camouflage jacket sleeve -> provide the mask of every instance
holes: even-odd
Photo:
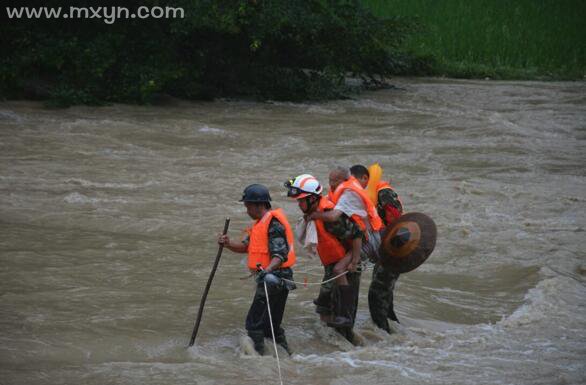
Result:
[[[404,211],[400,201],[397,193],[393,190],[389,188],[384,188],[378,192],[378,209],[383,210],[388,205],[392,206],[401,212]]]
[[[379,215],[382,219],[386,227],[394,220],[402,215],[403,209],[401,202],[397,194],[393,189],[389,188],[383,188],[378,193],[378,198],[377,211]]]
[[[339,219],[333,222],[324,222],[324,226],[326,231],[335,236],[338,240],[342,242],[362,237],[363,233],[359,226],[345,214],[342,214]]]
[[[274,217],[269,225],[268,234],[269,251],[271,259],[275,257],[281,259],[282,263],[286,262],[289,251],[289,246],[287,242],[286,235],[285,227]]]

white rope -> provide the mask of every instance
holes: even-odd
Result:
[[[317,268],[309,269],[303,271],[295,270],[295,274],[298,275],[308,275],[319,276],[323,276],[323,270],[318,267]],[[246,280],[256,275],[256,271],[252,271],[246,276],[238,278],[240,280]],[[313,272],[317,270],[321,270],[321,272]],[[292,282],[294,281],[289,281]]]
[[[296,284],[297,285],[305,285],[303,286],[312,285],[322,285],[326,283],[330,282],[350,272],[348,270],[336,276],[324,281],[318,282],[299,282],[292,280],[281,278],[284,282],[285,281]],[[367,266],[366,264],[362,264],[360,269],[359,272],[363,272],[367,270]]]
[[[267,301],[267,305],[271,330],[276,357],[277,361],[280,384],[281,385],[283,385],[280,363],[278,352],[277,348],[275,335],[273,325],[272,316],[270,308],[269,296],[268,293],[267,286],[266,282],[263,281],[264,285],[264,288]]]
[[[300,275],[308,275],[323,276],[323,266],[315,266],[317,267],[310,268],[302,271],[296,268],[295,270],[295,274]]]
[[[325,281],[319,282],[314,282],[310,283],[306,282],[299,282],[283,278],[280,278],[284,281],[291,282],[289,283],[294,283],[298,285],[322,285],[329,282],[334,280],[348,273],[350,271],[346,271],[336,276]]]

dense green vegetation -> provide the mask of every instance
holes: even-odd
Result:
[[[103,19],[7,19],[4,13],[0,41],[3,54],[0,58],[0,98],[44,99],[55,105],[94,104],[113,102],[151,103],[167,95],[190,99],[209,99],[220,97],[289,100],[323,99],[344,97],[351,91],[344,80],[348,74],[362,78],[366,86],[380,86],[384,77],[398,74],[529,79],[583,79],[586,74],[586,0],[214,0],[135,0],[123,2],[125,7],[135,11],[139,6],[182,7],[185,12],[184,18],[120,19],[113,23],[105,23]],[[70,7],[71,1],[28,0],[22,7]],[[94,1],[80,0],[73,4],[78,7],[97,7]],[[118,6],[121,2],[104,0],[98,6]]]
[[[395,17],[377,18],[357,0],[177,0],[164,3],[156,0],[125,1],[123,6],[133,9],[143,6],[166,6],[183,7],[186,17],[171,19],[125,19],[109,24],[100,19],[69,19],[3,20],[0,38],[4,54],[0,58],[0,96],[11,98],[35,98],[48,99],[57,106],[81,103],[128,102],[149,103],[165,95],[191,99],[206,99],[221,97],[291,100],[334,98],[344,96],[348,90],[343,79],[349,73],[362,78],[370,85],[377,85],[382,78],[405,70],[410,62],[398,50],[410,27]],[[21,5],[30,6],[70,7],[70,1],[31,1]],[[95,1],[75,1],[77,7],[97,7]],[[99,6],[121,5],[114,1],[100,1]]]
[[[362,0],[378,16],[407,17],[418,22],[422,29],[420,33],[411,36],[406,43],[408,47],[416,56],[434,59],[432,67],[426,69],[428,73],[458,77],[482,77],[528,79],[544,78],[557,79],[580,79],[586,77],[586,1],[581,0],[394,0]]]

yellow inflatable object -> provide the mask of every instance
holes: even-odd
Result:
[[[382,167],[378,163],[374,163],[368,168],[369,174],[369,181],[366,188],[366,192],[375,206],[377,205],[378,196],[377,191],[377,187],[382,177],[383,171]]]

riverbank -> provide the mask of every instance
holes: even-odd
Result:
[[[460,0],[441,1],[425,0],[363,0],[363,4],[367,6],[379,17],[401,17],[419,23],[419,32],[410,36],[405,43],[406,49],[414,55],[421,58],[425,65],[411,70],[420,75],[432,75],[459,78],[487,78],[509,80],[577,80],[586,78],[586,46],[584,42],[586,35],[586,2],[573,0],[549,1],[520,0],[512,3],[506,1]]]
[[[383,79],[400,75],[517,80],[569,80],[586,79],[586,47],[583,43],[586,32],[586,3],[574,0],[552,1],[519,0],[512,5],[502,0],[489,1],[371,0],[312,2],[281,2],[244,2],[238,9],[228,3],[185,2],[185,16],[177,19],[145,19],[108,24],[98,18],[89,20],[68,18],[9,19],[2,37],[7,55],[0,60],[0,100],[9,99],[43,100],[52,106],[63,107],[79,104],[92,105],[116,103],[159,104],[171,97],[192,100],[226,99],[301,102],[340,99],[352,96],[355,89],[345,83],[345,76],[359,78],[368,90],[384,87]]]

